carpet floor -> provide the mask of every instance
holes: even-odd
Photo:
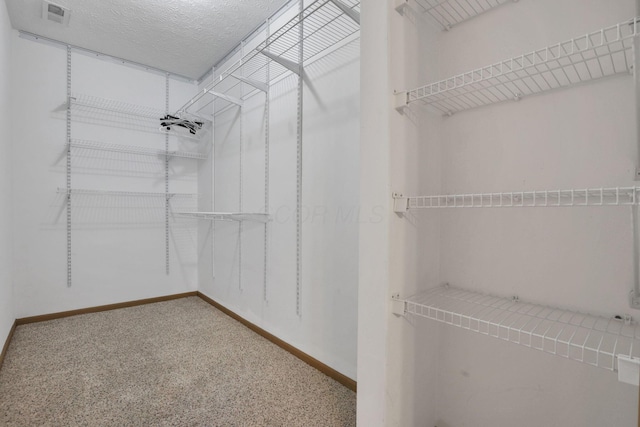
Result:
[[[195,296],[171,301],[18,326],[0,372],[0,426],[351,426],[355,425],[356,403],[355,393],[253,332]]]

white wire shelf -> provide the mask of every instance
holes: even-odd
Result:
[[[443,113],[448,114],[509,100],[518,100],[522,97],[623,73],[631,73],[633,61],[633,40],[639,33],[639,19],[634,19],[551,46],[433,83],[399,94],[399,108],[418,101],[428,105]]]
[[[275,80],[285,73],[295,71],[297,66],[301,72],[304,63],[351,36],[359,31],[359,20],[360,2],[356,0],[317,0],[272,34],[255,49],[250,51],[220,74],[218,78],[204,88],[177,111],[176,115],[188,113],[196,114],[214,101],[212,93],[234,93],[234,88],[243,83],[238,77],[251,82],[262,90],[268,87],[267,75],[266,71],[269,67],[269,81]],[[219,101],[225,104],[215,110],[221,109],[232,103],[227,99],[216,97]],[[206,95],[212,97],[207,102],[198,104]],[[302,64],[300,64],[300,49],[302,49]]]
[[[218,212],[174,212],[173,215],[180,217],[191,218],[214,221],[250,221],[263,222],[265,223],[270,221],[270,217],[268,214],[260,213],[240,213]]]
[[[207,154],[183,151],[168,151],[157,149],[144,147],[107,143],[96,141],[72,139],[70,144],[72,148],[117,152],[156,157],[173,157],[194,159],[199,160],[203,160],[208,158]]]
[[[449,29],[458,24],[475,17],[494,8],[503,4],[515,0],[415,0],[420,12],[430,15],[443,29]]]
[[[153,192],[140,192],[118,191],[103,190],[83,189],[75,189],[58,188],[57,193],[62,194],[71,195],[75,196],[79,195],[88,196],[99,196],[122,197],[150,197],[173,198],[197,198],[200,196],[195,193],[175,193]]]
[[[173,129],[168,131],[160,128],[161,118],[167,114],[162,110],[146,106],[142,106],[110,99],[81,94],[74,94],[69,99],[72,112],[72,119],[77,121],[81,119],[90,123],[112,125],[152,133],[164,134],[168,133],[171,135],[194,140],[199,140],[198,136],[190,134],[186,132],[179,132]],[[201,132],[205,132],[204,128]]]
[[[444,286],[404,299],[394,297],[394,302],[402,304],[397,314],[410,314],[483,334],[583,363],[613,371],[617,370],[617,356],[636,357],[640,356],[640,327],[629,318],[601,317],[558,308],[521,302],[514,298],[503,298],[455,288]]]
[[[402,212],[413,209],[456,208],[499,208],[522,207],[563,207],[586,206],[608,206],[637,205],[640,201],[640,187],[615,187],[613,188],[604,188],[530,191],[497,193],[486,193],[405,197],[394,195],[396,212]]]

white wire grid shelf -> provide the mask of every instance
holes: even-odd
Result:
[[[449,29],[454,26],[467,20],[475,17],[494,8],[503,4],[515,0],[415,0],[420,11],[429,15],[444,29]]]
[[[637,323],[628,319],[609,318],[539,305],[520,302],[515,298],[503,298],[455,288],[447,286],[442,286],[405,299],[395,297],[393,301],[404,304],[401,310],[404,314],[409,314],[429,319],[521,345],[576,361],[617,372],[617,356],[636,357],[640,356],[640,328]]]
[[[563,207],[586,206],[608,206],[637,205],[640,201],[640,187],[616,187],[612,188],[604,188],[530,191],[497,193],[485,193],[450,195],[443,195],[408,197],[395,197],[398,211],[410,209],[455,208],[488,208],[521,207]]]
[[[186,113],[197,114],[214,101],[213,97],[205,102],[199,103],[205,96],[209,96],[213,93],[234,93],[234,88],[243,83],[238,77],[250,81],[264,89],[269,83],[266,79],[268,67],[270,81],[276,80],[285,73],[293,70],[266,55],[277,57],[301,69],[304,63],[359,31],[359,23],[350,15],[359,16],[360,2],[356,0],[317,0],[272,34],[264,41],[229,67],[177,111],[176,116]],[[220,105],[216,111],[233,103],[227,99],[217,97],[224,105]],[[299,64],[300,49],[302,49],[302,64]]]
[[[136,146],[107,143],[96,141],[72,139],[70,144],[71,148],[105,151],[124,153],[156,157],[173,157],[203,160],[209,158],[206,154],[176,150],[174,151],[167,151],[158,149]]]
[[[81,94],[74,94],[69,100],[72,111],[72,118],[75,120],[84,121],[97,124],[106,124],[112,126],[118,126],[135,130],[153,133],[164,134],[168,133],[171,135],[194,140],[199,140],[198,136],[190,134],[186,132],[179,132],[173,129],[169,131],[160,128],[161,120],[166,114],[163,110],[123,102],[105,98]]]
[[[174,212],[173,215],[179,217],[198,219],[202,220],[219,221],[250,221],[266,223],[270,221],[270,217],[268,214],[260,213],[240,213],[218,212]]]
[[[119,191],[85,189],[74,189],[58,188],[57,193],[75,196],[79,195],[88,196],[98,196],[121,197],[150,197],[173,198],[197,198],[200,196],[195,193],[175,193],[153,192],[141,192]]]
[[[508,100],[518,100],[522,97],[623,73],[631,73],[633,61],[633,40],[639,33],[640,19],[634,19],[609,27],[548,47],[417,88],[401,94],[400,107],[419,101],[430,106],[443,113],[449,114]]]

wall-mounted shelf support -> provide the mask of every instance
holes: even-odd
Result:
[[[230,76],[257,89],[263,92],[268,92],[268,88],[269,88],[268,84],[254,79],[242,77],[235,74],[231,74]]]
[[[360,13],[357,11],[351,8],[339,0],[331,0],[332,3],[337,7],[346,15],[352,19],[356,24],[360,25]]]
[[[271,221],[270,215],[262,213],[250,213],[238,212],[234,213],[226,212],[173,212],[173,215],[179,217],[193,218],[202,220],[217,221],[234,221],[238,222],[247,221],[252,221],[256,222],[267,223]]]
[[[503,340],[579,362],[613,371],[619,371],[621,359],[625,363],[630,360],[635,364],[640,354],[640,326],[628,316],[614,316],[608,317],[596,316],[568,310],[523,302],[515,298],[504,298],[456,288],[444,285],[407,298],[402,298],[396,295],[392,297],[392,301],[397,308],[393,313],[400,314],[403,302],[405,314],[422,317]]]
[[[510,1],[515,2],[519,0],[485,0],[481,1],[473,0],[415,0],[416,10],[421,13],[428,15],[440,25],[442,29],[446,31],[450,29],[454,26],[475,17]],[[409,0],[397,0],[395,10],[402,15],[403,15],[410,2]]]
[[[506,208],[529,207],[563,207],[596,206],[636,206],[640,201],[640,187],[621,187],[607,188],[555,190],[543,190],[515,192],[442,195],[406,197],[399,193],[393,193],[395,212],[400,213],[415,209],[469,208]]]
[[[629,73],[633,63],[634,42],[639,34],[639,21],[635,18],[630,20],[551,46],[407,91],[406,98],[406,106],[418,101],[430,106],[446,115],[499,102],[519,100],[523,97],[615,75]],[[403,107],[401,91],[395,108]]]
[[[265,50],[261,50],[260,53],[261,53],[268,58],[281,65],[297,75],[302,77],[303,69],[301,64],[300,64],[280,56],[274,54]]]
[[[214,91],[209,89],[208,93],[214,96],[225,100],[241,107],[243,106],[243,102],[241,99]]]

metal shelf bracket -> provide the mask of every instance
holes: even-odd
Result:
[[[394,200],[394,212],[400,214],[405,213],[408,211],[409,205],[409,199],[402,194],[400,193],[393,193],[392,196]]]
[[[287,59],[264,50],[259,51],[265,56],[281,65],[301,77],[303,73],[302,65],[293,61]]]
[[[235,74],[231,74],[230,76],[257,89],[263,92],[267,93],[269,88],[268,84],[258,81],[258,80],[242,77]]]
[[[359,25],[360,23],[360,15],[358,12],[344,4],[342,1],[338,0],[331,0],[332,3],[341,10],[344,14],[348,16],[355,22]]]
[[[243,106],[243,102],[241,99],[237,98],[224,94],[211,90],[209,90],[208,93],[214,96],[225,100],[241,107]]]
[[[397,293],[393,295],[392,296],[391,305],[392,313],[397,316],[405,316],[406,312],[406,301],[400,299],[400,295]]]

